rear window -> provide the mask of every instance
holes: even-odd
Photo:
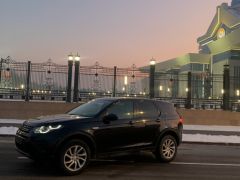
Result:
[[[179,116],[173,104],[167,102],[157,101],[156,100],[156,105],[157,105],[161,113],[165,114],[166,115],[166,119],[169,120],[174,119],[178,119],[179,117]]]
[[[151,117],[155,118],[158,117],[159,113],[154,103],[153,102],[153,101],[142,99],[144,100],[136,100],[134,105],[135,107],[135,112],[134,116],[138,118],[147,118]]]

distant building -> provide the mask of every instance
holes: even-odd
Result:
[[[230,92],[230,96],[236,96],[235,92],[240,89],[240,0],[233,0],[230,6],[226,3],[224,3],[217,7],[216,13],[206,33],[202,36],[197,39],[199,46],[199,53],[191,53],[156,64],[156,72],[171,73],[179,76],[178,81],[182,74],[186,74],[188,72],[202,74],[200,85],[195,85],[195,89],[192,90],[193,97],[198,98],[217,98],[221,96],[222,91],[223,87],[223,83],[217,81],[211,80],[211,83],[206,77],[207,73],[209,75],[213,74],[217,76],[222,77],[224,68],[224,65],[229,65],[230,72],[230,76],[235,78],[231,79]],[[186,96],[187,81],[183,81],[179,80],[178,84],[172,85],[175,96],[182,97]],[[161,86],[161,82],[160,80],[158,86]]]

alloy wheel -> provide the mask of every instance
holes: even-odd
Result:
[[[65,151],[64,158],[64,166],[70,171],[74,172],[78,171],[83,168],[87,161],[88,156],[87,153],[86,149],[83,146],[79,145],[75,145],[70,147]]]
[[[162,155],[165,157],[163,158],[169,159],[173,158],[175,154],[176,148],[176,147],[175,143],[172,139],[169,138],[165,139],[165,140],[162,145]]]

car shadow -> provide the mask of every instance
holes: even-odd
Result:
[[[91,160],[88,166],[82,173],[83,175],[86,171],[88,173],[97,170],[105,169],[110,168],[114,166],[115,168],[120,169],[125,166],[133,165],[135,166],[140,165],[138,166],[149,164],[158,163],[158,162],[153,154],[148,152],[140,152],[138,153],[131,154],[106,157],[101,159],[97,159]],[[29,159],[22,159],[24,160],[19,160],[17,164],[19,168],[17,170],[17,175],[31,177],[54,177],[63,176],[63,175],[59,170],[57,167],[56,163],[50,161],[46,161],[36,162]]]

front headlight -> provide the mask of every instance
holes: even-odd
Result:
[[[45,134],[51,131],[59,129],[63,126],[61,125],[49,125],[47,126],[43,126],[39,127],[34,130],[34,133],[39,134]]]

